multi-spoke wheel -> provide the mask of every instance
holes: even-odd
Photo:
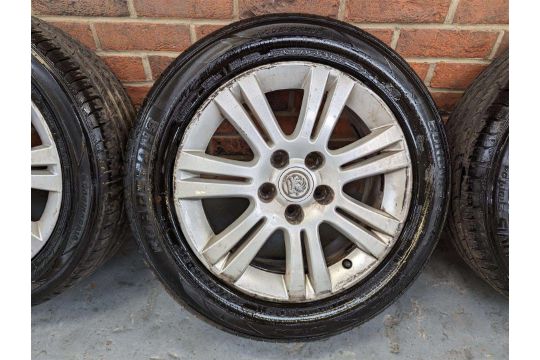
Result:
[[[198,312],[231,331],[255,337],[301,339],[325,336],[365,321],[389,304],[410,283],[432,251],[444,219],[447,197],[446,149],[439,118],[427,91],[402,59],[372,37],[348,25],[331,20],[296,15],[259,17],[227,27],[195,45],[180,57],[156,85],[142,113],[131,148],[126,181],[128,209],[133,231],[154,270],[169,289]]]
[[[36,304],[58,294],[76,280],[92,271],[118,248],[121,241],[125,216],[123,211],[121,179],[122,175],[122,156],[129,126],[134,115],[133,108],[120,84],[98,58],[59,30],[37,19],[32,19],[32,84],[31,103],[32,147],[31,151],[32,221],[31,226],[32,302]]]
[[[380,98],[359,81],[334,68],[310,62],[289,61],[260,66],[228,81],[211,96],[194,117],[183,136],[184,140],[178,150],[174,172],[173,197],[179,221],[190,247],[211,271],[238,289],[269,300],[295,301],[314,300],[335,294],[359,282],[373,270],[395,243],[408,212],[412,181],[411,164],[406,142],[396,118]],[[254,155],[251,161],[235,160],[208,154],[206,150],[224,118],[243,136]],[[290,89],[303,89],[303,96],[299,116],[293,132],[285,135],[267,99],[267,94]],[[206,217],[204,199],[244,198],[248,200],[247,208],[235,221],[216,234],[210,225],[216,221]],[[368,134],[338,149],[328,148],[333,129],[346,107],[367,130]],[[279,236],[284,240],[283,266],[278,269],[257,265],[261,263],[270,264],[272,259],[256,257],[274,234],[268,248],[280,246]],[[353,181],[374,178],[381,186],[370,186],[367,194],[348,194],[343,188]],[[349,240],[332,250],[323,247],[333,248],[334,232],[326,232],[330,239],[321,237],[319,228],[326,223]],[[377,204],[368,204],[358,200],[359,196],[377,200]],[[278,248],[271,255],[279,254]]]

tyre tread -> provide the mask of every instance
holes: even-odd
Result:
[[[41,20],[32,17],[31,37],[33,49],[55,67],[54,71],[69,91],[76,103],[82,120],[82,125],[86,130],[94,147],[96,160],[99,164],[99,201],[93,228],[84,235],[92,238],[80,261],[62,280],[53,290],[38,293],[32,300],[34,304],[44,301],[62,292],[77,280],[92,273],[118,250],[126,236],[126,216],[123,204],[123,168],[126,140],[135,115],[133,107],[121,84],[97,56],[60,30]],[[39,279],[37,283],[43,283],[47,279]]]

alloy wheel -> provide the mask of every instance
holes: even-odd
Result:
[[[288,61],[257,67],[232,79],[215,91],[201,107],[186,130],[176,157],[173,185],[176,214],[190,247],[207,269],[234,288],[256,297],[278,302],[302,302],[316,300],[337,294],[359,282],[381,263],[395,243],[408,213],[411,194],[411,161],[405,138],[396,118],[381,98],[359,81],[335,68],[306,61]],[[284,133],[268,101],[267,94],[278,90],[303,90],[301,109],[294,130],[291,134]],[[227,120],[248,144],[252,154],[250,159],[236,159],[208,152],[216,129]],[[350,110],[367,130],[364,136],[340,148],[330,147],[329,143],[335,126],[345,109]],[[212,199],[245,199],[246,204],[237,218],[217,233],[208,202]],[[328,226],[347,241],[340,241],[341,249],[333,249],[322,228]],[[261,254],[261,249],[272,243],[277,244],[283,242],[283,249],[266,258]],[[363,186],[363,192],[352,194],[344,189],[355,181],[371,182],[372,186]],[[264,266],[277,258],[283,266]],[[361,200],[366,198],[377,199],[368,203]]]

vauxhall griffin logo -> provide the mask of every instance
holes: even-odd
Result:
[[[285,194],[291,198],[297,199],[303,197],[307,193],[309,189],[309,185],[308,180],[304,174],[298,171],[294,171],[286,175],[282,183],[282,188]]]

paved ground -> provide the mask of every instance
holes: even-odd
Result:
[[[32,308],[32,359],[112,359],[116,360],[149,359],[199,359],[203,360],[250,359],[412,359],[417,360],[456,359],[508,359],[508,301],[493,291],[473,274],[446,245],[438,249],[417,281],[391,307],[369,322],[348,332],[322,341],[307,343],[273,344],[244,339],[222,332],[199,320],[173,301],[143,263],[133,243],[129,241],[119,254],[92,276],[53,300]]]

